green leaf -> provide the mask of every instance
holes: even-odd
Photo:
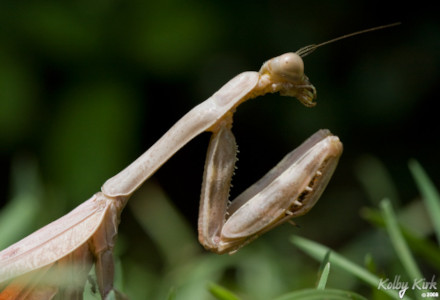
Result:
[[[332,265],[342,269],[349,273],[350,273],[366,283],[375,288],[379,287],[380,278],[365,269],[345,258],[336,252],[333,251],[329,260]],[[331,249],[327,247],[301,237],[297,236],[291,236],[291,242],[309,255],[317,260],[322,260],[325,256]],[[397,291],[391,290],[380,290],[383,292],[394,298],[398,297]],[[405,297],[402,299],[409,299],[411,298]]]
[[[402,263],[407,273],[410,278],[422,278],[422,275],[417,265],[405,240],[399,228],[398,222],[392,207],[388,199],[384,199],[380,204],[382,212],[390,239],[393,246],[397,255]]]
[[[112,291],[109,291],[111,292],[107,295],[106,300],[117,300],[117,298],[115,293],[112,289]]]
[[[317,285],[317,289],[321,290],[325,289],[325,288],[327,281],[330,270],[330,264],[328,261],[325,265],[324,269],[322,270],[321,275],[319,281]]]
[[[38,170],[36,162],[31,158],[20,156],[13,160],[11,178],[12,176],[13,197],[0,211],[0,249],[4,249],[11,244],[17,242],[19,239],[24,237],[35,229],[35,224],[41,214],[41,207],[42,189],[38,174]]]
[[[323,271],[326,267],[329,261],[330,256],[331,252],[332,251],[328,251],[325,256],[320,265],[319,272],[319,274],[322,274]]]
[[[414,234],[400,225],[400,230],[411,249],[413,253],[422,258],[430,264],[430,266],[440,271],[440,255],[438,245],[428,239],[419,237]],[[385,222],[383,217],[380,211],[374,209],[368,208],[363,208],[361,212],[362,217],[372,224],[379,228],[385,228]]]
[[[230,291],[225,288],[218,285],[214,283],[210,283],[209,286],[209,290],[212,295],[217,299],[222,300],[239,300],[239,297],[238,297]]]
[[[384,199],[380,204],[382,212],[385,222],[387,231],[390,237],[391,242],[395,250],[395,251],[407,273],[408,277],[414,279],[423,278],[422,274],[418,267],[410,250],[399,228],[398,222],[389,199]]]
[[[364,155],[356,162],[355,169],[357,177],[363,186],[365,191],[368,195],[371,202],[376,206],[377,206],[384,197],[388,197],[394,201],[393,205],[398,206],[400,202],[398,197],[399,193],[396,189],[390,174],[382,162],[376,157],[369,155]]]
[[[171,287],[168,295],[167,300],[175,300],[176,298],[176,289],[173,287]]]
[[[333,289],[318,290],[316,289],[306,289],[286,294],[274,300],[320,300],[324,299],[329,300],[365,300],[367,299],[358,294],[348,291]]]
[[[132,212],[139,223],[145,231],[155,242],[166,261],[169,266],[173,266],[179,263],[187,261],[191,257],[192,257],[199,251],[199,247],[196,243],[196,238],[189,225],[183,217],[177,210],[165,193],[158,185],[151,182],[146,182],[138,193],[131,200],[129,204]],[[166,219],[166,226],[163,224]]]
[[[437,238],[437,242],[440,244],[440,195],[433,183],[429,178],[427,174],[419,163],[415,160],[411,160],[409,163],[409,167],[412,174],[416,182],[425,202],[426,207],[431,220],[433,224],[435,233]]]

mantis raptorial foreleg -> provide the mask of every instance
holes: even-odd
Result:
[[[275,167],[256,183],[245,191],[228,205],[229,187],[234,168],[236,144],[232,133],[227,127],[222,127],[218,133],[214,133],[210,143],[205,168],[199,215],[199,241],[208,249],[219,254],[227,252],[232,253],[270,229],[294,217],[300,216],[306,213],[315,205],[333,174],[342,151],[342,145],[337,137],[333,136],[328,130],[321,130],[316,133],[295,150],[289,154]]]
[[[105,298],[113,288],[113,261],[112,252],[116,239],[120,215],[129,198],[155,171],[188,142],[202,132],[209,131],[213,133],[208,152],[203,181],[199,220],[199,241],[208,249],[217,253],[233,252],[270,229],[290,219],[307,213],[316,203],[332,175],[342,151],[342,143],[327,130],[320,130],[287,156],[265,176],[229,204],[228,199],[230,181],[234,170],[236,150],[235,140],[231,130],[233,113],[242,102],[265,94],[278,92],[282,95],[295,97],[307,106],[315,106],[316,90],[304,73],[302,57],[323,44],[302,47],[297,53],[287,53],[269,60],[263,64],[259,72],[245,72],[233,78],[211,97],[194,108],[185,115],[147,151],[120,173],[106,181],[99,192],[69,213],[0,252],[0,299],[52,299],[56,297],[64,299],[82,298],[81,289],[94,262],[101,296]],[[69,286],[73,274],[79,286]]]

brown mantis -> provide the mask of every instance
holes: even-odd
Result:
[[[204,131],[212,132],[205,164],[199,214],[199,240],[204,247],[219,254],[232,253],[267,231],[293,218],[305,214],[315,205],[333,174],[342,151],[342,145],[338,138],[325,129],[314,134],[257,182],[230,203],[228,199],[230,184],[236,160],[236,143],[231,130],[234,111],[243,101],[269,93],[280,92],[281,95],[295,97],[307,106],[315,106],[316,90],[305,75],[302,58],[323,44],[307,46],[294,53],[287,53],[271,59],[264,63],[259,72],[244,72],[233,78],[212,96],[192,109],[164,134],[151,148],[118,174],[106,181],[99,192],[69,213],[0,252],[0,289],[0,299],[52,299],[56,296],[65,299],[81,298],[82,291],[75,288],[62,289],[46,278],[55,271],[65,266],[74,267],[70,278],[78,278],[77,286],[84,285],[90,268],[94,263],[100,292],[104,299],[113,288],[113,248],[115,244],[120,215],[130,196],[172,156],[189,141]],[[367,31],[383,28],[382,26]]]

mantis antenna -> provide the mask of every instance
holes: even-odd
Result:
[[[300,57],[304,57],[316,50],[319,47],[347,38],[369,32],[383,29],[396,26],[401,24],[401,22],[395,22],[397,23],[393,23],[362,30],[352,33],[341,36],[327,41],[319,44],[312,44],[301,48],[297,51],[296,52]]]

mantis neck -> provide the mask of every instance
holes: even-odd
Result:
[[[130,196],[146,180],[153,174],[171,157],[182,147],[200,133],[214,128],[216,123],[221,122],[225,116],[229,116],[228,112],[234,109],[237,103],[249,96],[256,86],[260,75],[256,72],[244,72],[235,77],[226,84],[210,98],[195,107],[185,115],[175,124],[149,149],[132,163],[115,176],[107,180],[100,190],[107,196],[112,197]]]

